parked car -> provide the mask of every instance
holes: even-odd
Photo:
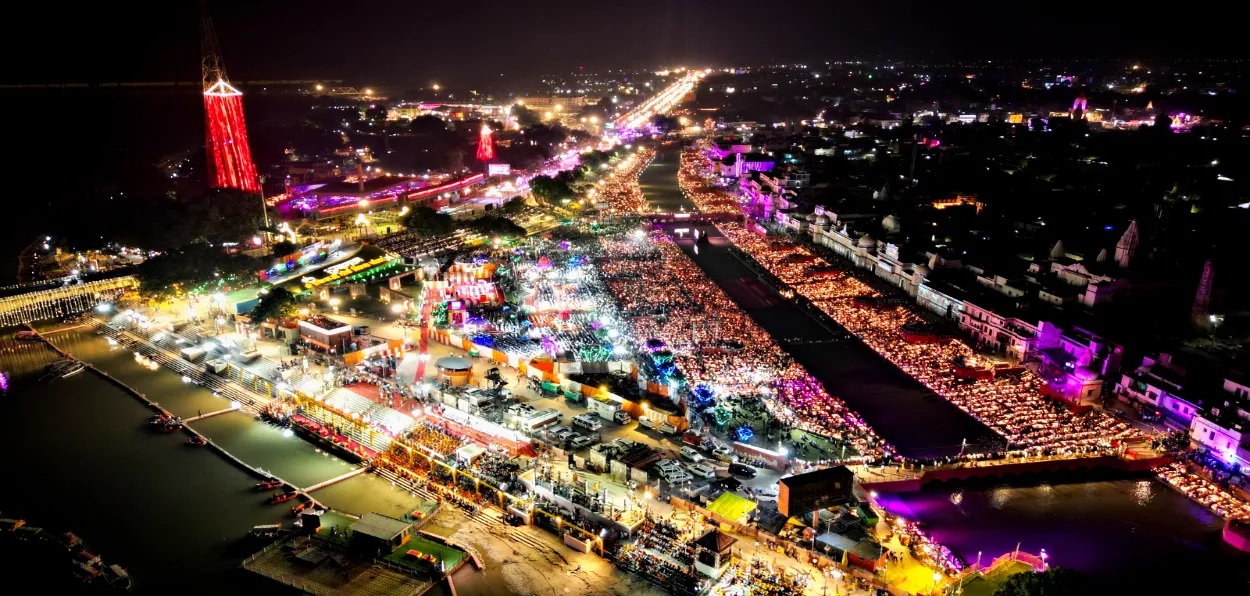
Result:
[[[602,425],[598,418],[598,416],[594,414],[583,414],[573,418],[573,424],[580,427],[593,432],[596,432],[602,429]]]
[[[775,484],[760,489],[756,489],[755,494],[760,497],[775,499],[779,496],[779,485]]]
[[[725,490],[733,492],[739,490],[743,487],[742,483],[738,479],[731,477],[725,477],[714,482],[713,484]]]
[[[661,476],[665,481],[672,485],[676,485],[694,479],[691,475],[679,468],[669,471],[662,471]]]
[[[687,465],[687,469],[696,476],[704,478],[715,478],[715,470],[709,466],[698,463]]]
[[[729,465],[728,469],[729,473],[736,476],[740,476],[748,478],[754,478],[757,474],[757,470],[744,464],[734,463]]]
[[[661,459],[655,463],[656,468],[662,471],[680,469],[680,467],[674,460],[666,459]]]
[[[593,445],[598,442],[596,438],[588,436],[578,436],[572,440],[572,445],[578,449],[587,447]]]
[[[576,435],[576,433],[573,429],[566,425],[560,425],[552,428],[548,431],[550,436],[554,437],[560,441],[565,441]]]
[[[613,415],[613,421],[619,424],[624,425],[629,424],[633,419],[629,413],[622,410],[617,410]]]
[[[729,463],[733,463],[737,461],[737,457],[732,448],[722,445],[716,447],[713,451],[714,457],[719,461]]]
[[[695,463],[701,462],[704,458],[697,450],[689,446],[682,446],[679,451],[681,455]]]

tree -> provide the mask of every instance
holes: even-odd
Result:
[[[468,223],[467,227],[477,232],[487,236],[525,236],[527,232],[524,228],[508,219],[494,216],[484,216]]]
[[[419,135],[438,135],[444,133],[447,128],[446,123],[441,119],[432,115],[423,115],[411,120],[409,124],[409,132]]]
[[[272,288],[265,294],[261,296],[257,304],[247,314],[254,324],[270,319],[287,317],[295,313],[297,301],[296,295],[281,287]]]
[[[654,126],[662,133],[669,132],[680,129],[680,123],[678,119],[667,115],[656,115],[653,120]]]
[[[409,230],[424,236],[431,236],[447,234],[452,232],[454,228],[454,222],[449,215],[438,212],[432,208],[424,205],[412,208],[411,212],[404,219],[404,226]]]
[[[994,596],[1081,596],[1091,593],[1090,589],[1082,575],[1073,570],[1061,567],[1054,567],[1042,572],[1025,572],[1012,575],[994,592]]]
[[[298,246],[294,243],[288,240],[283,240],[272,244],[272,255],[276,257],[286,256],[293,254],[298,250]]]
[[[195,243],[183,249],[170,251],[158,257],[144,261],[135,268],[146,294],[158,296],[180,293],[191,294],[202,294],[213,293],[237,281],[251,279],[255,272],[265,268],[260,259],[243,255],[227,255],[219,248],[203,243]]]
[[[541,119],[536,112],[520,104],[512,105],[511,112],[516,119],[520,127],[525,128],[537,125],[541,123]]]
[[[574,194],[568,183],[548,176],[537,176],[530,181],[530,188],[532,193],[539,198],[548,202],[554,203],[566,198],[571,198]]]
[[[515,198],[503,204],[500,208],[501,212],[511,215],[517,214],[523,211],[526,207],[525,201]]]

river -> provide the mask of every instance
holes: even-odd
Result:
[[[919,522],[941,542],[972,563],[981,550],[986,562],[1017,547],[1035,554],[1045,547],[1053,564],[1075,568],[1106,587],[1105,593],[1250,593],[1245,576],[1250,567],[1250,556],[1222,543],[1222,520],[1151,476],[1109,479],[1104,474],[1093,479],[1051,483],[971,484],[882,497],[890,510]],[[904,455],[921,456],[954,453],[964,437],[971,443],[993,441],[990,430],[909,377],[858,341],[830,341],[846,332],[832,323],[820,323],[761,283],[749,267],[732,254],[727,240],[713,229],[708,243],[698,245],[687,239],[678,243],[697,265],[834,395],[840,397]],[[678,147],[664,147],[639,179],[650,206],[694,211],[694,205],[682,196],[677,181]]]
[[[984,563],[1017,547],[1035,554],[1045,548],[1050,564],[1072,568],[1087,574],[1107,590],[1115,589],[1142,594],[1177,593],[1247,593],[1247,575],[1250,571],[1250,555],[1225,544],[1220,536],[1224,521],[1152,476],[1067,482],[1017,483],[972,483],[952,487],[928,488],[919,492],[879,496],[889,510],[905,518],[920,521],[928,532],[971,564],[981,551]]]
[[[835,396],[840,398],[861,415],[881,436],[899,449],[900,454],[913,458],[934,457],[957,454],[966,439],[972,451],[981,446],[988,448],[1001,442],[992,431],[898,369],[860,342],[846,338],[846,332],[832,323],[826,325],[760,282],[756,273],[732,254],[728,240],[710,226],[702,226],[701,232],[710,234],[709,242],[697,245],[689,239],[677,242],[685,253],[732,299]],[[680,147],[661,147],[656,159],[642,173],[639,183],[650,205],[672,211],[685,206],[686,211],[695,211],[694,203],[683,197],[677,182],[677,164]],[[905,410],[911,415],[898,415]]]
[[[0,339],[0,369],[10,377],[10,388],[0,401],[0,431],[5,436],[6,488],[0,495],[0,509],[6,517],[25,518],[31,525],[78,533],[93,552],[130,570],[140,593],[274,593],[282,587],[237,568],[242,559],[261,547],[244,536],[254,526],[282,521],[289,507],[264,505],[265,493],[252,490],[259,479],[211,450],[185,446],[186,434],[163,435],[150,432],[146,426],[153,413],[133,395],[91,372],[49,382],[38,381],[41,371],[57,354],[41,343]],[[353,469],[347,462],[325,453],[306,442],[240,412],[230,412],[190,424],[241,459],[303,487],[333,478]],[[111,349],[104,339],[89,332],[71,331],[51,336],[59,347],[103,369],[178,415],[189,416],[229,408],[229,402],[201,388],[181,382],[181,377],[164,369],[151,371],[138,365],[129,351]],[[336,510],[358,514],[373,511],[396,516],[414,506],[416,499],[367,473],[317,491],[313,496]]]

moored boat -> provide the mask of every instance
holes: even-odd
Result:
[[[275,492],[268,501],[269,504],[277,504],[292,500],[299,494],[295,492]]]
[[[107,566],[103,570],[103,580],[113,588],[124,591],[131,591],[133,583],[126,569],[116,564]]]

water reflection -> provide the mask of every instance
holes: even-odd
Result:
[[[1147,480],[1140,480],[1135,483],[1133,491],[1133,500],[1134,504],[1140,507],[1144,507],[1148,506],[1154,496],[1154,492],[1155,482]]]
[[[997,487],[990,491],[989,506],[994,509],[1003,509],[1010,501],[1012,494],[1012,489],[1005,487]]]
[[[968,562],[974,561],[979,551],[989,560],[1016,549],[1037,554],[1043,547],[1049,553],[1049,564],[1073,568],[1118,589],[1104,593],[1131,593],[1155,594],[1178,590],[1182,593],[1233,593],[1226,590],[1201,592],[1199,586],[1244,586],[1250,570],[1250,554],[1241,553],[1224,544],[1221,535],[1224,521],[1153,478],[1136,477],[1119,480],[1045,483],[1031,486],[1026,483],[987,485],[967,484],[885,496],[882,500],[887,509],[907,519],[920,522],[926,531]],[[1200,577],[1187,573],[1159,574],[1161,564],[1176,569],[1204,569]]]

